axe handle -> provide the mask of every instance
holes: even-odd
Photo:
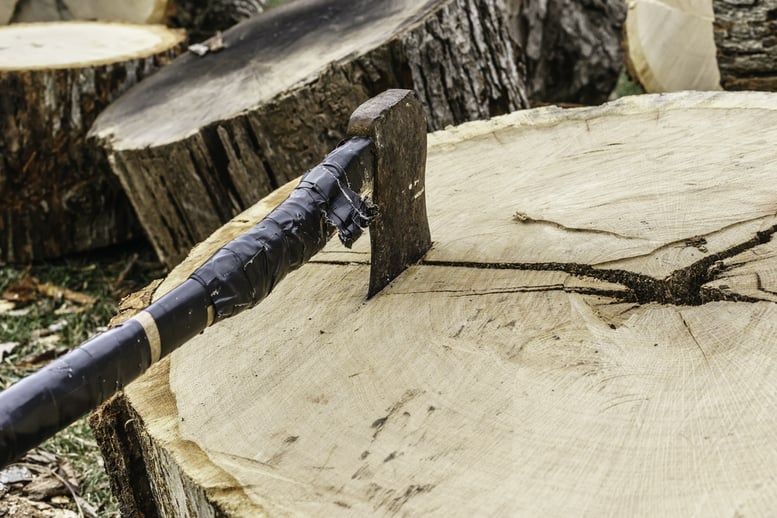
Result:
[[[221,248],[186,281],[123,324],[96,336],[37,372],[0,392],[0,469],[97,406],[140,375],[154,363],[215,322],[256,305],[270,293],[286,274],[302,265],[323,248],[336,227],[341,241],[348,246],[359,237],[363,228],[377,218],[371,236],[371,271],[368,298],[377,293],[410,265],[420,259],[431,245],[424,194],[426,146],[426,124],[423,108],[413,92],[405,90],[389,90],[361,105],[350,119],[348,139],[305,175],[287,199],[252,229]],[[372,194],[381,210],[381,215],[363,195]]]
[[[350,138],[327,156],[323,162],[306,174],[288,198],[256,226],[220,249],[187,280],[126,322],[95,337],[0,393],[0,467],[8,464],[94,408],[143,373],[150,365],[171,352],[216,321],[236,314],[255,305],[267,296],[283,277],[306,262],[327,243],[334,225],[346,246],[356,240],[374,215],[373,207],[356,192],[368,186],[374,166],[373,145],[367,137]]]

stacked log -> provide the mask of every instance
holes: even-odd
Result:
[[[777,506],[774,384],[777,307],[775,268],[775,149],[762,143],[777,136],[777,96],[765,93],[695,92],[658,96],[634,96],[600,107],[569,110],[542,108],[454,128],[429,136],[426,194],[434,248],[374,297],[366,299],[369,280],[368,243],[360,240],[351,252],[331,243],[317,260],[292,274],[263,305],[214,326],[158,364],[92,419],[110,472],[115,474],[124,514],[224,516],[291,515],[327,516],[397,514],[418,516],[533,515],[661,516],[767,514]],[[285,194],[279,190],[208,239],[160,285],[137,296],[153,300],[187,277],[197,263],[269,210]]]
[[[632,77],[639,81],[648,92],[676,91],[686,89],[713,90],[723,88],[729,90],[777,90],[777,45],[774,45],[774,36],[777,32],[777,0],[754,0],[745,2],[729,0],[696,0],[680,2],[676,0],[633,0],[629,5],[624,43],[627,47],[627,60]]]

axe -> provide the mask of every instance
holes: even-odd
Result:
[[[164,357],[209,326],[260,303],[288,273],[300,267],[325,246],[335,229],[347,248],[370,226],[371,266],[367,298],[372,297],[430,248],[431,240],[425,207],[424,178],[426,155],[426,122],[422,105],[411,90],[389,90],[357,107],[349,122],[348,139],[329,154],[323,162],[306,173],[288,198],[253,228],[222,247],[188,279],[129,320],[89,340],[42,369],[0,392],[0,469],[95,408],[140,375],[153,363]]]

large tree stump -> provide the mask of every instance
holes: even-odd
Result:
[[[777,137],[777,97],[771,93],[699,93],[630,97],[601,107],[570,110],[543,108],[465,125],[430,136],[426,193],[434,246],[421,261],[368,301],[369,245],[364,239],[350,252],[332,244],[317,261],[290,275],[262,305],[209,329],[156,366],[92,419],[126,515],[199,516],[321,516],[391,514],[450,516],[536,515],[547,516],[706,516],[763,515],[777,507],[774,382],[777,317],[773,235],[777,229],[774,146],[763,145]],[[281,189],[212,235],[148,297],[157,297],[185,277],[204,258],[281,200]]]
[[[100,111],[129,87],[168,61],[179,49],[184,34],[160,26],[86,23],[67,23],[15,25],[0,28],[0,261],[20,262],[47,258],[109,245],[139,234],[138,226],[130,205],[101,150],[86,142],[86,134]]]
[[[522,76],[502,14],[504,9],[500,0],[437,0],[423,3],[407,0],[342,2],[334,0],[300,0],[272,9],[229,30],[204,57],[189,53],[123,96],[100,116],[91,133],[110,153],[114,170],[121,180],[161,261],[172,267],[195,245],[228,219],[276,187],[318,162],[343,136],[349,113],[365,100],[390,86],[415,90],[426,107],[430,129],[513,110],[526,106]]]
[[[624,22],[627,8],[624,0],[507,0],[512,32],[524,51],[527,75],[527,95],[534,101],[599,104],[607,100],[614,88],[623,64],[623,53],[621,43]]]

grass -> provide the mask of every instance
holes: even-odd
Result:
[[[162,266],[158,263],[150,246],[143,241],[61,260],[25,266],[4,265],[0,267],[0,343],[10,350],[0,363],[0,388],[4,388],[41,367],[49,360],[62,354],[105,328],[116,311],[121,298],[141,288],[154,279],[165,275]],[[39,449],[53,454],[73,467],[80,480],[80,496],[102,516],[117,515],[117,505],[111,494],[100,453],[86,421],[82,418],[42,445]],[[70,510],[78,511],[77,505],[73,503]]]

